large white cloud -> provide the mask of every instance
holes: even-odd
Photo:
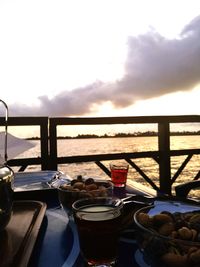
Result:
[[[82,115],[90,112],[94,104],[100,104],[110,100],[115,107],[126,107],[133,104],[138,100],[147,99],[164,95],[173,92],[191,90],[200,83],[200,15],[185,27],[177,39],[169,39],[165,38],[153,30],[145,34],[135,37],[129,37],[127,42],[128,48],[127,58],[125,64],[125,74],[123,78],[113,83],[106,83],[99,81],[90,84],[80,88],[76,88],[70,91],[63,91],[51,99],[44,95],[39,98],[39,104],[36,106],[28,106],[16,104],[10,107],[10,115],[46,115],[51,116],[74,115]]]

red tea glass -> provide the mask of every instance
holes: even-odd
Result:
[[[118,163],[115,164],[113,163],[110,164],[111,174],[111,179],[115,187],[124,187],[126,186],[127,178],[128,173],[129,165],[125,163]]]

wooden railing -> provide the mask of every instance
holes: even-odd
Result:
[[[200,154],[200,149],[170,150],[170,124],[175,123],[200,123],[200,116],[196,115],[186,116],[153,116],[131,117],[103,117],[87,118],[83,117],[75,118],[63,117],[59,118],[57,117],[53,118],[43,117],[12,117],[8,119],[8,124],[13,126],[18,125],[38,125],[40,128],[41,157],[36,158],[18,159],[13,159],[8,162],[10,166],[21,166],[20,171],[25,170],[28,165],[41,165],[41,169],[45,170],[49,169],[53,170],[57,170],[59,164],[64,164],[84,162],[94,162],[99,167],[109,176],[110,172],[101,161],[124,159],[150,184],[152,188],[167,193],[171,193],[172,185],[194,155]],[[69,156],[59,157],[57,149],[57,126],[64,125],[112,125],[114,124],[157,124],[158,128],[158,151],[150,151],[126,153],[99,154],[91,155]],[[156,185],[137,165],[133,160],[137,158],[152,158],[159,166],[159,186]],[[186,155],[187,156],[173,177],[171,177],[171,162],[170,160],[172,156],[181,156]],[[193,179],[196,180],[200,177],[200,170]],[[4,125],[5,122],[3,118],[0,118],[0,125]],[[48,144],[48,135],[49,137],[49,147]]]
[[[11,167],[14,166],[18,166],[22,167],[18,170],[20,171],[24,171],[29,165],[41,165],[41,170],[47,170],[49,167],[49,163],[48,165],[49,160],[48,145],[48,124],[49,122],[48,117],[9,117],[8,120],[8,125],[11,126],[38,126],[40,129],[40,146],[41,156],[36,158],[27,158],[19,159],[21,158],[9,160],[8,163]],[[4,126],[5,124],[5,118],[1,117],[0,118],[0,125]]]

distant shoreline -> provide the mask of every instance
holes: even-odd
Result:
[[[113,135],[109,135],[105,134],[104,135],[88,134],[79,134],[76,136],[58,136],[57,139],[78,139],[103,138],[110,138],[135,137],[149,137],[158,136],[158,132],[152,131],[145,131],[147,132],[143,132],[125,133],[118,133]],[[171,131],[170,136],[189,136],[200,135],[200,131],[184,131],[182,132],[172,132]],[[40,140],[40,137],[28,137],[30,138],[26,138],[26,140]]]

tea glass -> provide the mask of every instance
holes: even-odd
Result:
[[[81,252],[83,257],[86,261],[88,266],[93,267],[108,267],[115,266],[116,258],[117,256],[118,240],[121,228],[121,223],[123,206],[123,202],[121,199],[112,197],[97,197],[95,198],[86,198],[75,201],[72,206],[73,214],[75,222],[77,227]]]
[[[115,187],[124,187],[126,186],[127,178],[128,174],[129,164],[125,163],[111,163],[110,165],[111,175],[111,179]]]

